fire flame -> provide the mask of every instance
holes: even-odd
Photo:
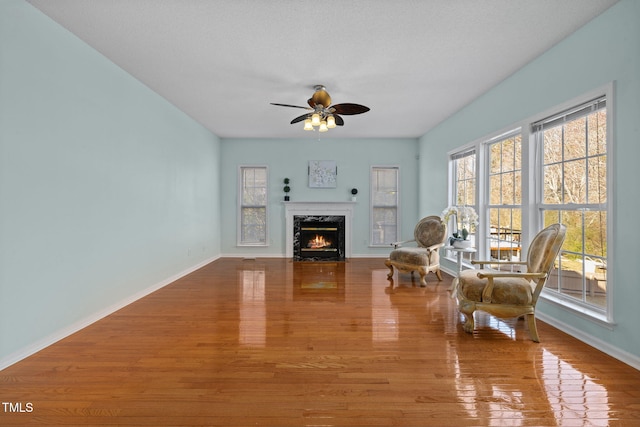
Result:
[[[331,245],[331,241],[325,239],[324,236],[318,235],[317,234],[314,238],[309,240],[307,244],[307,247],[313,249],[319,249],[332,246]]]

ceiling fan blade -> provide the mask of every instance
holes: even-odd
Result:
[[[357,104],[349,103],[344,103],[338,104],[331,106],[331,107],[336,113],[346,115],[354,115],[364,113],[370,111],[369,107]]]
[[[307,110],[312,110],[311,108],[307,107],[294,105],[277,103],[271,103],[271,105],[280,106],[286,107],[299,108]]]
[[[342,126],[344,125],[344,121],[343,118],[335,114],[333,114],[334,119],[335,117],[335,122],[337,126]]]
[[[302,121],[306,119],[306,118],[310,116],[308,114],[304,114],[304,115],[299,116],[293,119],[290,123],[290,124],[294,124]]]
[[[314,102],[313,98],[309,98],[307,101],[308,105],[313,109],[315,109],[315,100]]]

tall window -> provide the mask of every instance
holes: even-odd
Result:
[[[453,179],[453,186],[452,205],[460,207],[467,206],[476,208],[476,184],[477,180],[476,171],[476,154],[475,147],[452,155]],[[468,240],[475,241],[476,228],[472,226],[468,231],[469,235]],[[457,230],[458,224],[448,224],[451,230]],[[453,221],[459,222],[461,218],[454,218]]]
[[[476,148],[469,148],[450,155],[451,175],[451,205],[459,207],[467,206],[476,208],[476,184],[477,180],[476,169]],[[460,219],[452,216],[447,225],[449,229],[449,234],[458,229]],[[451,251],[446,251],[445,255],[448,257],[455,257],[460,255],[465,259],[471,259],[472,254],[458,254]],[[469,232],[467,239],[475,243],[476,231],[475,226],[471,226],[467,231]]]
[[[522,214],[522,138],[520,129],[501,136],[489,142],[487,146],[488,178],[487,204],[486,209],[489,221],[489,231],[487,235],[487,247],[492,259],[509,260],[520,260],[521,248]]]
[[[374,166],[371,170],[371,241],[371,246],[386,246],[398,240],[398,206],[399,198],[398,194],[399,186],[399,171],[398,167],[382,167]]]
[[[554,270],[547,283],[547,290],[592,309],[605,311],[607,307],[607,112],[605,97],[601,97],[533,124],[532,129],[540,152],[541,164],[539,172],[539,207],[544,225],[560,222],[567,226],[567,236]]]
[[[241,166],[239,170],[239,196],[238,194],[239,208],[238,245],[247,246],[266,246],[267,242],[267,209],[268,191],[267,187],[268,177],[268,171],[266,166]]]
[[[475,206],[476,202],[476,154],[475,149],[468,150],[452,155],[453,167],[453,204],[457,206]]]

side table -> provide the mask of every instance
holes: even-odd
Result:
[[[476,253],[477,251],[476,249],[471,247],[467,248],[458,248],[451,246],[446,246],[442,249],[456,252],[457,259],[458,275],[462,270],[462,260],[463,254],[467,253],[472,254]],[[458,282],[458,277],[456,276],[452,281],[450,289],[452,298],[455,296],[457,288]]]

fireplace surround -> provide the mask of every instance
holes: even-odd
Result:
[[[354,207],[356,202],[289,202],[284,202],[285,210],[285,257],[297,260],[307,259],[316,260],[342,260],[351,257],[351,232]],[[312,246],[321,246],[313,248],[308,248],[308,242],[301,245],[310,250],[312,256],[301,256],[295,253],[295,243],[300,241],[302,231],[314,234],[310,238],[315,238],[315,234],[326,240],[331,240],[330,235],[337,236],[338,242],[334,241],[328,246],[324,243],[312,243]],[[325,230],[301,230],[301,228],[325,228],[329,229],[337,228],[343,231]],[[316,225],[309,226],[308,222],[316,222]],[[307,235],[301,237],[308,239]],[[303,248],[298,248],[299,253]],[[322,251],[318,249],[328,249]],[[337,232],[338,234],[331,234]]]

